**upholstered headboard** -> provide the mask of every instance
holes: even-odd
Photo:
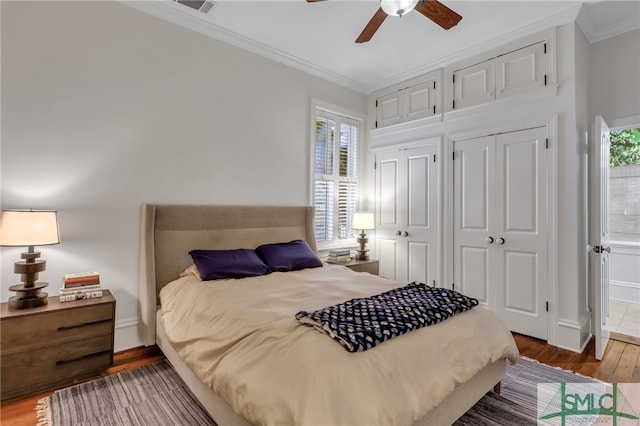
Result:
[[[226,206],[204,205],[148,205],[143,206],[142,214],[140,260],[140,294],[141,332],[145,345],[155,344],[155,326],[156,310],[159,303],[159,293],[163,286],[174,280],[192,263],[188,253],[192,249],[214,249],[255,248],[261,244],[290,241],[296,239],[305,240],[315,252],[316,248],[313,226],[313,207],[307,206]]]

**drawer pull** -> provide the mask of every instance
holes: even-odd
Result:
[[[91,354],[85,355],[84,356],[68,360],[61,360],[56,362],[56,365],[63,365],[92,358],[97,357],[111,353],[111,350],[107,350],[103,351]]]
[[[69,326],[58,327],[56,331],[62,331],[74,329],[79,328],[110,322],[113,320],[111,319],[104,319],[106,320],[101,320],[90,322]]]

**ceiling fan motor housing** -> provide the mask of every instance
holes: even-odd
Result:
[[[414,9],[417,4],[419,0],[381,0],[381,7],[385,13],[391,16],[401,16],[409,12]]]

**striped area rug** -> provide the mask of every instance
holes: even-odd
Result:
[[[216,424],[201,406],[169,363],[164,360],[147,365],[56,391],[50,397],[40,400],[37,407],[39,426],[134,426],[194,425],[203,426]]]
[[[513,426],[537,425],[537,383],[558,383],[595,382],[595,379],[545,365],[525,357],[520,357],[515,365],[507,365],[507,370],[501,386],[501,394],[489,392],[453,425],[458,426],[476,426],[480,425]]]
[[[121,426],[196,425],[201,426],[216,425],[166,360],[60,390],[38,402],[39,426]],[[486,395],[456,422],[454,426],[477,426],[492,425],[519,426],[536,424],[536,413],[537,383],[552,382],[595,382],[593,379],[555,368],[522,357],[515,366],[508,365],[500,395],[491,392]]]

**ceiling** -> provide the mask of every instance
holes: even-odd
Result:
[[[121,2],[156,16],[364,93],[368,93],[422,74],[457,60],[556,25],[577,21],[590,42],[602,40],[640,27],[640,4],[637,0],[589,2],[560,0],[550,1],[526,1],[442,0],[440,1],[463,16],[462,21],[450,30],[445,30],[415,11],[400,17],[388,16],[370,42],[357,45],[354,41],[379,7],[379,0],[336,0],[308,3],[304,0],[213,0],[214,6],[206,13],[171,0],[136,1],[121,0]]]

